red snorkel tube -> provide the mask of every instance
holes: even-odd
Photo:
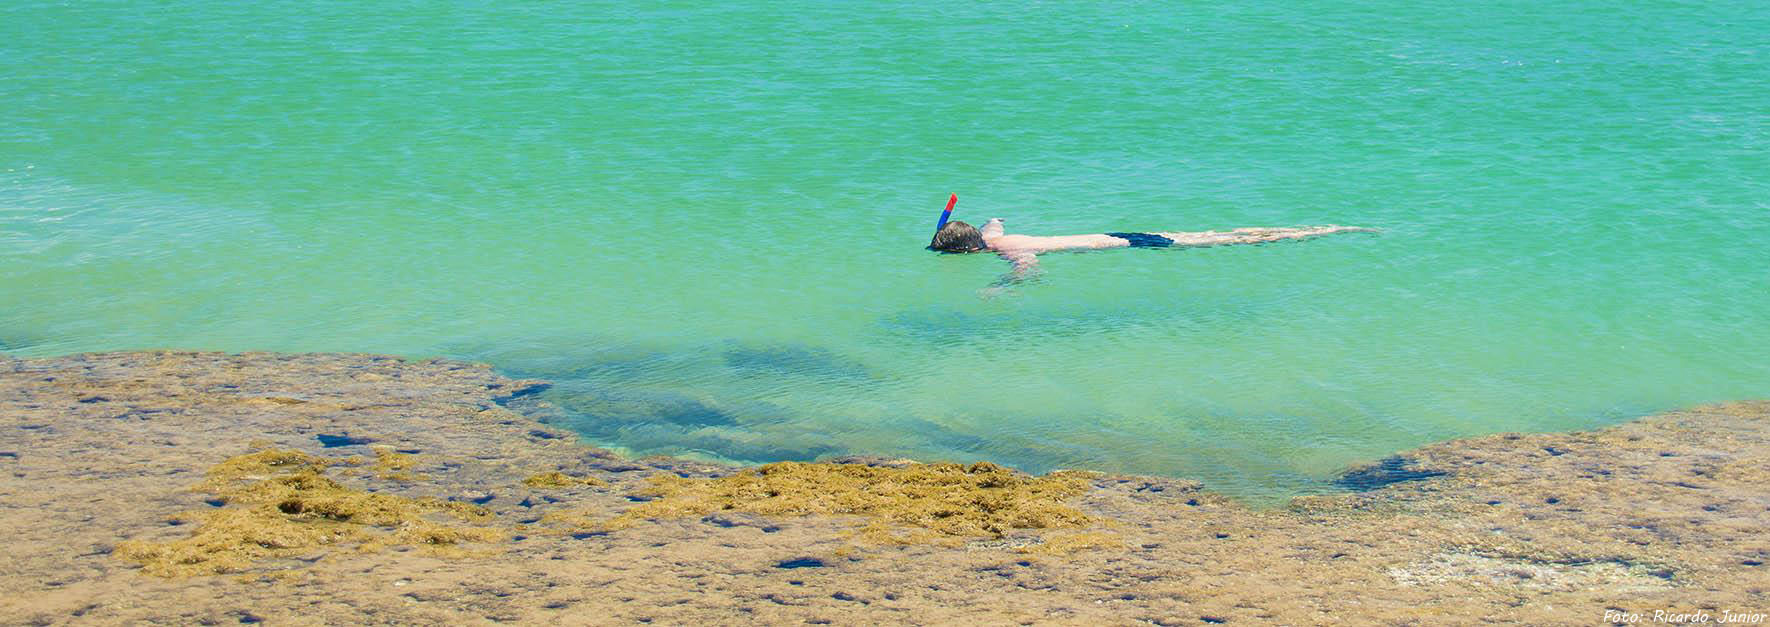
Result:
[[[937,233],[946,225],[949,219],[957,200],[956,193],[953,193],[950,197],[945,209],[942,214],[938,222],[936,229]]]

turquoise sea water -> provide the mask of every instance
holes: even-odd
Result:
[[[1319,490],[1337,468],[1433,440],[1501,431],[1579,429],[1700,402],[1770,395],[1770,15],[1759,2],[1532,3],[985,3],[954,6],[830,3],[13,2],[0,4],[0,351],[29,356],[134,348],[381,352],[487,360],[509,373],[556,380],[549,395],[593,441],[634,451],[756,461],[861,453],[1180,475],[1255,500]],[[1011,231],[1038,234],[1342,223],[1386,230],[1272,246],[1050,255],[1036,281],[989,291],[1007,265],[989,256],[937,256],[921,249],[949,192],[964,220],[1006,217]]]

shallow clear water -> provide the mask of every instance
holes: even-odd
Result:
[[[0,350],[28,356],[132,348],[383,352],[485,359],[510,373],[558,381],[550,395],[594,441],[631,450],[757,461],[852,453],[997,460],[1035,471],[1068,466],[1188,476],[1253,500],[1311,491],[1344,465],[1437,439],[1501,431],[1584,428],[1695,402],[1770,396],[1770,16],[1753,2],[1591,4],[1250,3],[1235,7],[1110,2],[948,7],[785,3],[426,3],[378,2],[246,3],[7,2],[0,14]],[[1337,223],[1382,227],[1384,232],[1269,246],[1048,256],[1039,280],[992,292],[1006,264],[987,256],[938,256],[921,250],[948,192],[959,193],[958,219],[1007,218],[1011,231],[1040,234]]]

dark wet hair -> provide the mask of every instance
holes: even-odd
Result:
[[[940,229],[933,237],[928,249],[946,253],[969,253],[985,250],[987,247],[978,229],[962,221],[952,221]]]

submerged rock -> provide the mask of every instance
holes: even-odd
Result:
[[[1399,456],[1391,456],[1373,464],[1348,470],[1337,477],[1333,482],[1336,486],[1357,491],[1369,491],[1405,481],[1415,481],[1448,475],[1443,470],[1419,469],[1415,461]]]
[[[816,377],[834,379],[871,379],[871,374],[866,366],[858,361],[842,357],[827,349],[800,345],[785,344],[764,346],[741,346],[727,350],[724,354],[726,364],[733,368],[784,375]]]

